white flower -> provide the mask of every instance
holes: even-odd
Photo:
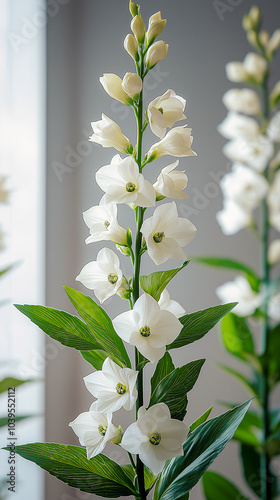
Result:
[[[145,220],[142,226],[141,231],[146,241],[148,253],[152,260],[158,265],[163,263],[170,258],[181,260],[186,260],[187,256],[185,252],[182,248],[192,241],[196,233],[196,227],[187,219],[178,217],[177,207],[174,201],[173,202],[160,205],[155,210],[153,216]]]
[[[226,73],[229,80],[235,82],[246,82],[252,81],[256,83],[261,83],[267,70],[267,62],[263,57],[258,54],[252,52],[247,54],[243,62],[231,62],[226,65]]]
[[[152,145],[148,153],[148,157],[149,161],[153,161],[154,159],[159,158],[164,155],[168,155],[180,157],[191,156],[197,156],[195,152],[191,148],[193,140],[191,133],[192,129],[190,128],[184,128],[187,126],[179,126],[181,127],[176,127],[170,130],[162,140]]]
[[[161,294],[158,304],[160,307],[160,309],[168,311],[178,318],[179,318],[184,315],[186,311],[185,310],[178,302],[170,299],[170,295],[167,290],[168,289],[164,289],[164,290]]]
[[[238,162],[245,163],[258,172],[263,172],[266,168],[270,159],[271,159],[274,153],[274,148],[273,144],[269,138],[262,135],[260,135],[253,138],[248,138],[246,139],[241,137],[228,142],[223,148],[224,155],[234,162]]]
[[[168,44],[167,44],[163,41],[157,41],[150,46],[147,52],[144,60],[146,65],[149,69],[153,68],[157,63],[165,58],[168,52]]]
[[[120,77],[114,74],[103,74],[103,77],[100,77],[100,82],[102,85],[104,89],[112,98],[117,100],[126,105],[131,105],[132,101],[131,97],[127,94],[123,88],[122,83],[122,81]]]
[[[92,395],[97,398],[96,405],[96,409],[98,412],[105,413],[118,411],[122,406],[126,410],[130,411],[133,407],[137,398],[138,392],[135,386],[137,380],[138,372],[127,368],[122,368],[107,357],[102,366],[102,370],[95,371],[95,372],[83,378],[87,388]]]
[[[268,316],[273,320],[279,322],[280,320],[280,293],[278,293],[271,297],[268,303]]]
[[[134,16],[131,22],[131,29],[133,32],[138,42],[141,43],[144,41],[145,35],[145,25],[142,17],[140,16],[142,15],[137,15],[135,16]]]
[[[258,122],[254,119],[241,114],[237,113],[233,111],[229,111],[226,118],[223,121],[217,128],[221,135],[227,139],[234,139],[240,137],[253,137],[260,134],[260,128]]]
[[[115,155],[110,164],[102,167],[96,172],[96,181],[100,188],[106,193],[103,198],[104,203],[133,203],[142,207],[149,207],[154,206],[156,197],[154,188],[146,179],[145,181],[143,174],[139,173],[139,169],[133,157],[127,157],[123,159],[118,155]]]
[[[250,286],[246,278],[242,276],[238,276],[233,281],[225,283],[216,289],[216,293],[218,297],[223,303],[232,302],[239,302],[232,311],[236,314],[243,317],[252,315],[255,311],[262,303],[262,299],[261,295],[253,291]]]
[[[269,217],[270,223],[273,227],[279,231],[280,231],[280,194],[279,196],[280,190],[280,171],[277,171],[273,182],[270,188],[270,189],[267,200],[269,208]]]
[[[183,112],[186,104],[186,100],[181,97],[176,95],[174,91],[169,89],[162,96],[158,97],[149,103],[148,108],[148,117],[151,129],[153,133],[161,139],[165,136],[167,127],[170,128],[174,125],[175,122],[185,119],[186,117]]]
[[[124,47],[128,54],[135,60],[137,52],[138,52],[138,45],[137,41],[133,35],[132,34],[128,34],[125,38],[124,43]]]
[[[122,134],[121,130],[118,124],[116,123],[104,114],[102,114],[102,120],[91,122],[91,124],[93,131],[93,135],[89,137],[89,141],[97,143],[105,147],[113,147],[119,151],[126,153],[131,154],[133,150],[133,147],[128,138]]]
[[[280,112],[278,112],[274,114],[274,115],[271,119],[267,128],[267,134],[270,139],[275,142],[278,143],[280,142]]]
[[[85,240],[87,244],[104,240],[109,240],[121,245],[125,245],[127,242],[125,229],[121,227],[118,223],[117,218],[117,208],[116,204],[100,204],[102,205],[94,206],[83,213],[83,217],[86,224],[90,230],[90,236]]]
[[[251,115],[259,115],[261,112],[261,105],[259,97],[257,93],[253,90],[245,88],[246,89],[231,89],[226,92],[223,97],[223,102],[227,109],[233,111],[240,112]]]
[[[235,163],[237,164],[233,164],[233,171],[225,175],[221,181],[220,185],[224,196],[234,201],[246,210],[252,210],[257,207],[266,195],[268,191],[268,182],[264,177],[251,169],[241,164]]]
[[[123,78],[122,83],[122,87],[125,92],[133,99],[137,99],[139,95],[139,94],[142,90],[142,80],[138,74],[134,73],[126,73]]]
[[[252,216],[250,211],[239,205],[234,201],[230,199],[224,199],[224,205],[223,210],[218,212],[216,215],[217,220],[222,230],[225,235],[231,235],[236,233],[240,230],[251,225],[253,221]]]
[[[113,325],[118,335],[125,341],[132,345],[136,346],[140,353],[148,359],[152,363],[158,362],[164,354],[167,345],[174,341],[179,334],[182,328],[182,324],[171,312],[161,309],[157,301],[149,295],[145,293],[135,302],[133,309],[120,314],[113,321]]]
[[[280,239],[278,238],[271,242],[271,243],[268,250],[268,262],[272,265],[273,265],[280,261]]]
[[[118,292],[123,282],[122,278],[123,278],[122,272],[120,268],[120,261],[116,254],[111,250],[107,248],[102,248],[97,255],[97,260],[89,263],[84,266],[80,273],[76,278],[76,280],[81,282],[86,287],[94,291],[97,298],[102,303],[111,296]]]
[[[8,190],[5,188],[6,178],[7,180],[6,176],[4,176],[0,175],[0,203],[7,203],[9,195],[9,190]]]
[[[186,424],[176,419],[171,418],[168,406],[164,403],[159,403],[146,410],[143,405],[138,412],[138,420],[127,428],[122,438],[121,447],[133,454],[138,454],[142,462],[156,475],[160,473],[165,463],[165,461],[174,457],[183,455],[183,445],[188,433],[188,428]]]
[[[167,166],[162,169],[160,174],[157,179],[156,183],[153,186],[155,190],[157,198],[160,199],[163,197],[168,197],[178,199],[187,199],[188,195],[182,191],[187,186],[188,178],[186,174],[182,171],[174,170],[179,163],[178,159],[175,162]]]
[[[162,19],[161,16],[161,12],[156,13],[150,17],[149,22],[148,29],[146,35],[146,40],[148,45],[153,42],[156,37],[161,34],[164,28],[166,23],[166,19]]]
[[[112,413],[107,414],[96,411],[96,402],[91,405],[89,412],[85,412],[81,414],[73,421],[68,424],[70,426],[78,437],[81,445],[86,446],[87,456],[88,460],[102,452],[108,442],[119,443],[121,439],[121,430],[116,428],[112,423]]]

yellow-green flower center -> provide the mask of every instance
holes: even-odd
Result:
[[[105,220],[104,225],[107,230],[110,225],[110,222],[107,220]]]
[[[107,426],[103,424],[100,424],[98,427],[99,434],[102,436],[105,436],[107,430]]]
[[[136,185],[134,183],[130,182],[129,181],[126,185],[126,191],[129,192],[134,192],[136,188]]]
[[[156,232],[153,237],[153,238],[155,242],[155,243],[159,243],[162,242],[163,239],[165,235],[164,232]]]
[[[118,281],[118,276],[116,274],[112,273],[111,273],[108,275],[108,279],[109,283],[114,284]]]
[[[161,437],[160,433],[156,432],[155,432],[150,436],[149,441],[152,445],[159,445],[161,441]]]
[[[145,327],[140,328],[139,332],[141,336],[145,337],[149,337],[151,333],[150,332],[150,328],[147,326],[143,326]]]
[[[116,385],[116,390],[118,394],[122,395],[126,393],[127,391],[126,385],[125,387],[123,384],[119,383]]]
[[[162,107],[158,108],[157,108],[159,112],[163,115],[163,111],[164,112]]]

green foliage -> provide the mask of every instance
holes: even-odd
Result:
[[[151,393],[153,393],[158,385],[162,380],[165,377],[171,372],[175,369],[172,359],[169,353],[167,351],[164,356],[161,358],[157,364],[154,374],[151,379]]]
[[[190,432],[194,431],[198,426],[205,422],[208,418],[208,417],[212,411],[212,410],[214,406],[212,406],[201,415],[196,421],[191,424],[190,428]]]
[[[144,466],[144,472],[145,490],[147,495],[154,485],[155,481],[156,481],[156,477],[148,467]],[[123,470],[128,476],[129,477],[133,484],[135,484],[136,478],[136,472],[134,468],[133,468],[131,464],[127,464],[129,465],[123,465],[121,466]]]
[[[194,487],[206,470],[232,437],[245,414],[251,402],[251,400],[237,407],[202,424],[189,434],[184,444],[184,456],[174,458],[166,463],[157,481],[154,496],[154,500],[173,500],[180,497],[183,490],[185,494]]]
[[[183,420],[186,413],[187,399],[187,394],[193,387],[199,375],[202,366],[205,360],[197,360],[181,367],[175,369],[166,375],[158,384],[152,392],[149,407],[160,402],[167,404],[170,410],[172,418]]]
[[[94,350],[92,351],[81,351],[81,354],[84,359],[89,363],[97,370],[101,370],[102,368],[103,363],[108,356],[108,355],[105,351],[101,350]]]
[[[254,355],[254,344],[252,335],[250,330],[244,318],[241,318],[233,313],[229,313],[228,315],[224,317],[221,324],[222,334],[222,338],[226,349],[232,354],[241,359],[246,361],[248,358],[247,354]]]
[[[13,417],[17,423],[18,422],[24,420],[28,418],[30,418],[36,415],[20,415],[22,416],[17,416]],[[8,417],[0,417],[0,427],[8,426],[9,421]]]
[[[269,334],[269,339],[268,350],[266,356],[262,357],[262,362],[267,364],[268,368],[269,377],[270,383],[272,387],[276,385],[280,380],[280,354],[279,356],[280,350],[280,324],[279,324],[273,328]]]
[[[167,349],[171,349],[178,348],[182,347],[202,338],[206,333],[213,328],[220,319],[230,311],[237,303],[228,303],[230,304],[221,305],[208,308],[204,310],[198,311],[194,313],[185,315],[179,319],[181,323],[182,323],[183,327],[179,335],[172,344],[167,345]]]
[[[155,300],[159,300],[161,294],[168,284],[177,274],[180,271],[186,267],[190,261],[185,261],[181,267],[172,270],[155,272],[147,276],[140,276],[140,285],[142,290],[147,293],[151,295]]]
[[[8,272],[14,268],[15,264],[12,264],[10,265],[5,268],[0,270],[0,277],[1,277]]]
[[[206,471],[203,476],[202,480],[204,493],[206,500],[216,500],[220,499],[233,500],[248,500],[248,497],[243,496],[234,484],[232,483],[224,477],[217,473],[212,471]]]
[[[8,377],[0,381],[0,393],[2,393],[6,391],[10,388],[17,387],[21,385],[27,383],[35,381],[33,380],[35,379],[30,379],[24,380],[16,379],[12,377]]]
[[[261,470],[261,457],[259,453],[253,447],[245,445],[241,445],[241,457],[243,469],[244,478],[251,489],[258,497],[262,498],[262,493]],[[278,490],[278,481],[275,475],[271,471],[271,484],[272,498],[276,497]]]

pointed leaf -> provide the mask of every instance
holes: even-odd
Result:
[[[66,312],[38,305],[14,305],[20,311],[52,338],[58,341],[63,345],[80,350],[90,350],[99,348],[101,347],[89,331],[86,325],[77,317]]]
[[[37,418],[37,415],[23,415],[19,416],[16,416],[12,418],[15,419],[16,422],[18,422],[22,420],[36,416]],[[8,417],[0,417],[0,427],[8,426],[9,421]]]
[[[140,276],[140,285],[142,290],[147,293],[151,295],[155,300],[159,300],[161,294],[171,280],[175,277],[178,272],[187,266],[190,261],[185,261],[181,267],[172,270],[155,272],[147,276]]]
[[[102,350],[95,350],[91,351],[81,351],[81,354],[84,359],[89,363],[97,370],[101,370],[102,368],[103,363],[108,356],[108,355],[109,354]]]
[[[251,400],[239,406],[202,424],[189,434],[184,444],[184,456],[177,457],[167,462],[164,467],[156,484],[154,500],[173,500],[182,496],[182,490],[185,494],[190,491],[232,437],[235,431],[245,414],[251,402]]]
[[[32,382],[35,380],[33,379],[22,380],[20,379],[16,379],[12,377],[8,377],[0,381],[0,393],[7,391],[10,388],[18,387],[19,386],[26,383]]]
[[[198,426],[205,422],[208,418],[208,417],[212,411],[212,410],[214,406],[212,406],[201,415],[196,421],[191,424],[190,428],[190,432],[194,431]]]
[[[66,483],[71,486],[87,492],[102,496],[117,498],[121,496],[127,496],[132,494],[138,495],[131,481],[122,468],[122,467],[107,457],[101,454],[89,460],[87,459],[85,449],[80,447],[50,443],[34,443],[15,447],[15,452],[27,460],[34,462],[42,468]],[[9,451],[8,447],[4,449]]]
[[[217,473],[212,471],[206,471],[202,478],[203,487],[206,500],[216,500],[220,498],[228,500],[248,500],[248,497],[243,496],[234,484],[224,477]]]
[[[0,270],[0,277],[2,276],[14,268],[15,264],[11,264],[13,265],[10,265],[5,268]]]
[[[156,477],[148,467],[144,466],[144,474],[145,490],[147,495],[152,488],[156,480]],[[122,465],[122,468],[124,471],[128,476],[132,482],[134,485],[134,483],[136,479],[136,472],[134,468],[133,468],[131,464],[126,464],[128,465]]]
[[[125,366],[132,367],[126,350],[122,341],[115,331],[111,320],[103,308],[95,303],[91,298],[75,290],[68,287],[64,287],[71,301],[76,308],[81,317],[83,318],[86,323],[88,328],[96,340],[100,345],[104,351],[108,352],[108,353],[116,363],[120,363]]]
[[[153,393],[155,389],[162,379],[171,372],[175,369],[172,359],[169,353],[167,351],[164,356],[161,358],[157,364],[156,369],[151,379],[151,393]]]
[[[229,313],[226,317],[223,318],[221,325],[222,336],[224,344],[226,348],[230,353],[243,360],[247,361],[247,354],[254,354],[254,344],[252,335],[250,330],[247,324],[245,319],[238,316],[233,313]]]
[[[183,327],[179,335],[172,344],[167,345],[168,350],[176,348],[182,347],[202,338],[208,331],[212,329],[221,318],[235,307],[236,303],[227,304],[211,307],[207,309],[190,314],[185,315],[179,319],[181,323],[182,323]]]

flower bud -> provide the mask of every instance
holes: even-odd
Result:
[[[134,73],[126,73],[123,78],[122,83],[122,87],[123,89],[132,99],[137,100],[139,96],[139,94],[142,90],[142,80],[138,74]]]
[[[120,286],[117,291],[117,295],[119,295],[122,299],[129,300],[131,294],[130,289],[130,287],[125,277],[123,275],[122,278],[122,282]]]
[[[242,20],[242,24],[245,31],[248,31],[252,29],[252,22],[249,16],[248,15],[244,15]]]
[[[130,0],[129,7],[130,12],[132,16],[133,17],[137,16],[139,14],[140,10],[140,6],[131,0]]]
[[[259,40],[263,47],[267,47],[266,46],[268,42],[270,37],[268,32],[266,30],[262,30],[261,32],[260,30],[259,36]]]
[[[276,50],[280,47],[280,29],[276,29],[278,30],[275,30],[267,44],[267,53],[270,55]]]
[[[279,103],[280,99],[280,79],[275,85],[270,95],[270,99],[271,107],[273,108]]]
[[[168,52],[168,44],[167,44],[163,41],[157,41],[149,47],[145,57],[145,62],[146,66],[150,69],[154,67],[157,63],[165,58]]]
[[[137,57],[138,49],[138,45],[137,41],[133,35],[132,34],[128,34],[125,38],[124,43],[124,47],[125,49],[131,57],[135,60]]]
[[[145,35],[145,25],[143,19],[140,15],[137,15],[132,19],[131,24],[131,29],[133,32],[138,42],[139,43],[143,43]]]
[[[253,47],[257,47],[258,46],[257,39],[257,35],[255,31],[251,30],[249,32],[248,30],[247,37],[248,41]]]
[[[102,85],[105,91],[113,98],[121,102],[126,105],[130,105],[132,104],[132,100],[131,99],[123,89],[122,86],[122,81],[120,77],[114,74],[104,74],[103,77],[100,77],[100,82]]]
[[[254,28],[257,28],[260,22],[261,18],[261,13],[259,7],[255,6],[252,6],[252,7],[250,10],[248,15],[251,21]]]
[[[150,45],[158,35],[160,35],[164,28],[166,23],[166,19],[162,20],[161,16],[161,12],[159,12],[150,17],[148,29],[146,35],[147,44]]]
[[[280,261],[280,239],[273,240],[269,247],[268,252],[268,260],[271,265],[275,265],[276,263]]]

